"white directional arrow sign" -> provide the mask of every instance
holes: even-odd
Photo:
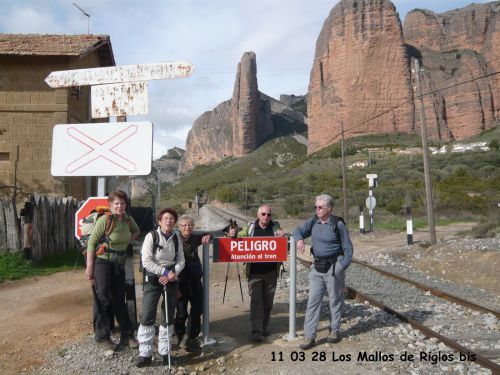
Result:
[[[52,157],[51,172],[53,176],[111,176],[148,175],[151,170],[152,148],[152,122],[141,122],[102,123],[80,124],[71,124],[55,125],[53,133]]]
[[[129,65],[125,65],[113,67],[108,67],[59,71],[55,71],[49,74],[45,80],[48,85],[53,88],[104,84],[115,83],[144,81],[162,79],[184,78],[190,76],[196,68],[189,62],[182,61],[180,62],[171,62]]]

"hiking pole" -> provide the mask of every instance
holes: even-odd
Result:
[[[242,302],[244,302],[242,287],[241,279],[239,269],[239,265],[240,264],[236,263],[237,267],[238,278],[239,282],[241,297],[242,298]]]
[[[222,303],[224,304],[226,292],[228,277],[230,263],[227,263],[227,267],[226,271],[225,282],[223,295],[223,299]]]
[[[168,313],[168,301],[167,288],[167,284],[163,285],[164,295],[165,313],[165,317],[167,336],[167,346],[168,366],[168,372],[170,375],[171,371],[171,360],[170,347],[171,349],[170,342],[169,322]]]

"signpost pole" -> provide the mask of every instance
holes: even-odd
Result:
[[[289,296],[289,329],[288,340],[296,339],[296,243],[292,235],[290,238],[290,250],[289,259],[290,261],[289,265],[290,273]]]
[[[210,345],[216,343],[215,339],[209,337],[209,284],[209,245],[205,244],[203,247],[203,303],[203,320],[202,329],[203,341],[203,345]]]

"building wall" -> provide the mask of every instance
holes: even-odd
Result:
[[[52,177],[50,173],[52,145],[52,132],[54,125],[58,124],[91,122],[89,105],[90,87],[52,89],[43,81],[51,71],[95,67],[100,66],[97,54],[93,53],[84,58],[72,57],[32,56],[1,56],[0,61],[0,186],[13,186],[16,180],[22,191],[18,198],[34,193],[56,195],[71,195],[81,200],[92,193],[85,188],[85,177]],[[12,189],[0,188],[0,195],[12,195]]]

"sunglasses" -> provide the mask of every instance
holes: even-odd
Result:
[[[271,217],[272,215],[272,213],[264,213],[264,212],[260,214],[263,216]]]
[[[315,209],[318,209],[323,210],[321,209],[326,209],[329,207],[325,206],[314,206]]]

